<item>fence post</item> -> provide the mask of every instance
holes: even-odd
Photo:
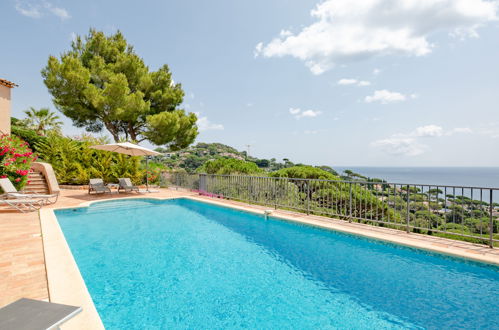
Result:
[[[277,180],[279,179],[275,178],[271,178],[271,179],[273,183],[273,189],[274,203],[274,207],[276,211],[277,209]]]
[[[352,222],[352,214],[353,216],[352,211],[352,184],[350,181],[349,186],[349,222]]]
[[[493,206],[493,189],[490,189],[489,211],[490,220],[489,229],[489,244],[490,248],[493,248],[493,231],[494,227]]]
[[[311,214],[310,213],[310,186],[309,181],[305,181],[307,185],[307,215]]]
[[[409,233],[410,219],[410,202],[409,185],[407,185],[406,188],[406,197],[407,201],[406,214],[406,232]]]

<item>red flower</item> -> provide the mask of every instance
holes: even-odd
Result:
[[[7,178],[7,175],[1,175],[0,178]]]
[[[20,182],[21,180],[21,178],[17,178],[16,177],[15,182]]]

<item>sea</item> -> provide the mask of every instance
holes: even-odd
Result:
[[[351,166],[332,166],[339,174],[348,169],[370,178],[380,178],[392,183],[423,184],[457,186],[478,187],[499,188],[499,167],[373,167]]]

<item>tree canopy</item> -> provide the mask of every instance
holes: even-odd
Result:
[[[91,29],[84,41],[79,35],[72,43],[70,50],[62,54],[59,59],[53,56],[49,57],[47,66],[42,70],[44,82],[53,97],[54,104],[63,114],[72,119],[74,126],[83,127],[90,132],[101,132],[104,128],[108,130],[116,142],[123,138],[139,142],[147,139],[158,146],[168,144],[171,150],[177,150],[186,147],[193,142],[198,133],[196,124],[197,118],[194,113],[186,113],[184,109],[179,108],[183,101],[184,93],[180,84],[174,84],[168,66],[164,65],[156,71],[150,71],[142,59],[135,53],[133,48],[119,31],[113,35],[107,36],[102,32]]]
[[[270,173],[270,176],[275,177],[302,178],[300,179],[317,179],[334,180],[338,180],[338,177],[329,172],[322,169],[310,166],[304,165],[296,166],[281,169],[277,171]]]
[[[197,171],[201,173],[212,174],[252,174],[261,173],[262,171],[255,163],[237,159],[231,158],[220,158],[215,160],[209,161],[205,163]]]

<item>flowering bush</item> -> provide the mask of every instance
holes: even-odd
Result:
[[[153,167],[147,171],[148,179],[149,184],[160,184],[160,175],[162,171],[162,169],[158,167]],[[145,174],[144,176],[144,181],[145,179]]]
[[[31,150],[28,143],[16,136],[4,135],[0,135],[0,178],[9,178],[18,190],[22,189],[27,182],[28,175],[31,167],[31,163],[37,159],[37,157]]]

